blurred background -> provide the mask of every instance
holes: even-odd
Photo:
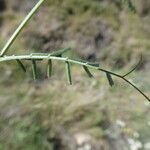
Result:
[[[69,86],[66,81],[66,77],[64,68],[64,64],[58,64],[58,62],[54,62],[53,71],[53,76],[49,79],[46,78],[46,64],[45,60],[38,63],[38,75],[39,81],[36,83],[33,82],[30,62],[24,62],[28,69],[25,75],[16,64],[16,62],[7,62],[0,63],[0,150],[92,150],[150,150],[150,103],[132,88],[122,81],[115,78],[115,86],[110,88],[104,73],[98,72],[93,72],[95,79],[89,79],[83,70],[78,66],[72,65],[73,85]],[[66,54],[69,58],[84,59],[93,62],[99,62],[103,68],[123,74],[133,67],[138,61],[142,53],[143,59],[142,64],[137,71],[127,78],[133,82],[148,95],[150,96],[150,41],[150,0],[132,0],[136,9],[136,13],[132,12],[129,8],[126,2],[122,4],[121,0],[47,0],[20,35],[10,49],[9,54],[28,54],[34,52],[50,52],[55,49],[71,47],[72,51]],[[37,0],[0,0],[0,48],[2,48],[10,36],[31,8],[36,4]]]

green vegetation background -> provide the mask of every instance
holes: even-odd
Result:
[[[65,134],[73,136],[77,133],[85,133],[89,135],[96,141],[98,141],[104,145],[110,145],[107,134],[107,132],[119,119],[127,125],[121,128],[121,133],[127,138],[132,138],[141,142],[144,150],[144,144],[150,141],[150,104],[141,96],[135,91],[119,80],[115,79],[116,83],[115,87],[110,88],[104,75],[98,72],[94,73],[96,79],[89,79],[80,67],[76,66],[72,66],[72,71],[74,83],[72,86],[67,85],[65,74],[64,65],[54,62],[53,76],[49,79],[46,79],[46,62],[39,62],[39,82],[33,83],[30,64],[26,63],[29,71],[25,74],[21,71],[14,62],[0,63],[0,149],[5,150],[13,149],[14,150],[43,150],[52,148],[53,142],[47,141],[56,138],[63,142]],[[143,55],[143,62],[140,68],[134,74],[129,77],[135,83],[147,94],[150,95],[150,82],[149,78],[150,74],[150,41],[150,5],[149,0],[141,1],[133,1],[138,13],[129,12],[127,6],[121,4],[118,0],[113,1],[109,0],[104,1],[92,0],[49,0],[40,10],[10,49],[10,54],[24,54],[34,52],[49,52],[54,49],[58,48],[71,47],[73,52],[66,54],[71,57],[100,62],[102,66],[120,73],[124,73],[134,65],[138,60],[141,54]],[[25,2],[14,0],[11,2],[6,0],[6,8],[0,12],[0,46],[1,48],[28,11],[34,5],[35,1],[27,6]],[[138,133],[139,137],[134,137],[135,133]]]

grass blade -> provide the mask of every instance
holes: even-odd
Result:
[[[72,85],[72,81],[71,72],[70,64],[67,60],[66,63],[66,71],[67,79],[69,84]]]
[[[36,82],[37,76],[37,70],[36,61],[34,60],[32,60],[32,68],[33,78]]]
[[[92,78],[93,76],[89,69],[87,68],[89,67],[83,66],[83,68],[89,77]]]
[[[106,73],[106,76],[108,80],[110,86],[112,87],[114,84],[114,82],[111,75],[109,74],[111,73]]]
[[[48,60],[47,72],[47,76],[48,78],[51,77],[52,73],[52,60]]]
[[[23,71],[24,72],[26,72],[26,69],[24,65],[21,61],[17,59],[16,61],[18,65]]]

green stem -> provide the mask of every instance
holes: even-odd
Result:
[[[2,50],[1,49],[0,57],[1,57],[6,54],[6,53],[9,49],[10,47],[13,43],[19,34],[25,26],[36,12],[45,0],[39,0],[39,1],[33,8],[21,23],[14,33],[12,35],[5,45],[4,46]]]
[[[86,62],[83,62],[67,58],[63,57],[50,56],[49,54],[45,55],[28,55],[16,56],[12,55],[14,56],[8,56],[0,57],[0,62],[6,61],[10,61],[18,59],[21,60],[35,60],[33,61],[38,60],[45,59],[50,60],[48,59],[66,62],[76,64],[81,66],[85,66],[92,69],[101,71],[107,73],[108,73],[113,76],[115,76],[125,81],[129,84],[140,93],[150,102],[150,98],[146,95],[135,85],[128,80],[122,75],[120,75],[111,71],[109,71],[105,69],[95,66],[92,65]]]

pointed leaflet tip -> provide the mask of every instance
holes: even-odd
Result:
[[[21,61],[17,59],[16,61],[18,65],[23,71],[24,72],[26,72],[26,68],[25,67]]]
[[[94,77],[93,76],[89,69],[87,69],[89,68],[83,65],[83,67],[85,71],[90,78]]]
[[[122,76],[124,77],[124,78],[133,72],[141,65],[142,61],[142,54],[139,61],[137,64],[136,64],[134,68],[129,71],[129,72]]]
[[[66,63],[66,71],[67,79],[69,84],[72,85],[72,81],[71,72],[70,63],[68,61],[64,62]]]
[[[114,82],[111,75],[109,75],[111,74],[107,72],[106,75],[107,78],[110,86],[112,87],[114,84]]]

